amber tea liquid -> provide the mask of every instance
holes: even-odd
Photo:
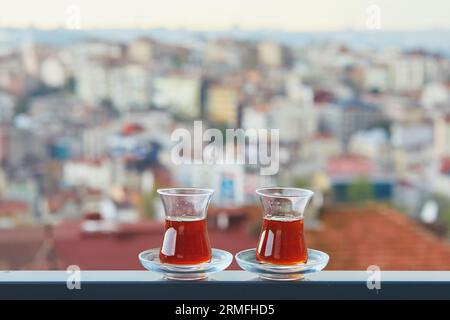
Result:
[[[176,218],[166,218],[165,225],[165,232],[162,246],[160,252],[160,259],[162,263],[179,264],[197,264],[210,261],[211,259],[211,249],[207,229],[206,219],[184,218],[174,217]]]
[[[304,237],[304,222],[302,218],[292,217],[275,217],[274,216],[264,218],[263,221],[262,229],[256,253],[257,260],[268,263],[290,265],[290,264],[305,263],[307,260],[307,249]]]

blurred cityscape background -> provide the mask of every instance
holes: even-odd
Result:
[[[2,26],[0,33],[0,269],[63,269],[70,265],[93,270],[141,269],[136,256],[140,251],[162,245],[164,212],[156,188],[176,186],[210,187],[216,190],[208,215],[209,229],[212,245],[234,253],[255,246],[260,229],[261,211],[254,192],[257,187],[278,185],[310,188],[315,191],[315,197],[305,217],[307,246],[328,252],[331,257],[328,269],[351,270],[376,265],[385,270],[450,270],[450,31],[370,31],[297,32],[266,30],[247,30],[236,27],[222,31],[199,31],[184,29],[152,29],[76,30]],[[176,127],[191,130],[195,119],[212,128],[280,129],[280,170],[276,176],[262,176],[254,165],[174,165],[171,160],[171,134]]]

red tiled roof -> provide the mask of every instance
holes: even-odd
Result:
[[[9,215],[24,214],[29,212],[30,210],[29,204],[27,202],[15,200],[11,200],[1,199],[0,202],[0,216],[3,215]]]
[[[340,155],[332,156],[328,159],[327,166],[327,171],[331,174],[340,174],[363,175],[370,175],[373,171],[373,165],[371,160],[363,156],[347,154],[348,155]]]
[[[322,218],[323,229],[318,231],[307,231],[307,246],[327,252],[330,256],[330,261],[327,270],[360,270],[374,264],[385,270],[450,270],[450,243],[437,237],[406,215],[400,214],[394,210],[380,206],[371,209],[345,208],[339,209],[335,208],[327,210]]]
[[[322,229],[306,231],[306,240],[308,247],[326,251],[330,256],[330,262],[326,270],[364,270],[371,265],[377,265],[383,270],[450,270],[450,243],[436,236],[409,217],[386,207],[374,205],[366,209],[361,208],[337,207],[325,209],[321,218]],[[68,221],[56,226],[54,230],[54,243],[60,268],[75,264],[86,270],[142,270],[137,258],[138,253],[144,250],[160,246],[163,233],[163,222],[144,220],[137,224],[122,224],[118,232],[84,234],[81,229],[81,221]],[[43,266],[33,266],[33,260],[45,237],[42,227],[10,230],[0,233],[0,265],[6,262],[10,269],[35,269]],[[233,225],[225,232],[213,227],[214,214],[211,215],[209,231],[212,246],[227,250],[234,254],[241,250],[256,247],[258,230],[254,223],[261,218],[261,210],[257,207],[244,207],[248,219],[243,223]],[[230,269],[239,269],[234,261]]]
[[[328,252],[331,258],[327,270],[360,270],[374,264],[385,270],[437,270],[450,269],[450,244],[430,233],[409,217],[393,210],[382,207],[369,209],[341,208],[326,211],[322,218],[323,228],[319,230],[306,230],[306,239],[309,247]],[[57,238],[57,247],[60,258],[67,264],[75,263],[86,269],[141,269],[136,259],[138,253],[146,249],[160,246],[163,229],[162,224],[158,226],[150,222],[146,222],[140,225],[141,233],[128,232],[126,236],[122,234],[101,236],[94,239],[80,237],[77,225],[72,225],[73,231],[72,237],[65,226],[60,231],[65,235],[65,239]],[[213,247],[222,248],[233,253],[256,246],[257,238],[250,233],[250,225],[245,223],[225,231],[209,228],[209,233]],[[254,222],[260,214],[259,208],[247,207],[247,214],[251,215]],[[239,269],[234,262],[231,269]]]
[[[334,102],[335,98],[333,94],[333,93],[324,89],[316,89],[314,92],[314,102],[319,104],[326,103]]]
[[[144,129],[142,126],[136,123],[125,123],[122,127],[121,131],[122,135],[127,136],[142,132]]]
[[[9,230],[0,230],[0,268],[3,269],[18,270],[27,268],[32,269],[32,263],[44,239],[44,228],[40,227],[35,228],[20,228]]]
[[[144,221],[136,225],[122,226],[122,230],[116,233],[102,234],[93,234],[87,235],[80,232],[80,222],[66,222],[58,226],[55,231],[56,243],[56,249],[59,260],[66,266],[75,264],[86,270],[129,270],[142,269],[137,257],[140,252],[151,248],[160,247],[163,235],[164,228],[162,223],[148,221]],[[255,245],[255,239],[249,235],[246,224],[238,226],[227,231],[222,231],[212,228],[208,230],[212,246],[234,252],[249,248]],[[237,269],[237,265],[233,264],[233,269]],[[138,230],[134,229],[138,226]]]
[[[230,217],[235,216],[239,217],[240,216],[245,216],[249,214],[245,208],[225,208],[227,209],[212,207],[208,210],[208,216],[209,218],[218,216],[219,215],[223,213],[227,214]]]
[[[441,173],[446,173],[450,172],[450,157],[445,157],[441,159],[441,163],[440,170]]]

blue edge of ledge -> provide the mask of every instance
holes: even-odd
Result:
[[[254,275],[243,271],[224,271],[213,275],[206,281],[171,281],[162,279],[160,275],[146,271],[80,271],[80,289],[68,289],[67,281],[70,274],[65,271],[0,271],[0,300],[17,299],[91,299],[188,300],[280,300],[343,299],[450,299],[450,271],[382,271],[380,275],[380,289],[369,289],[366,283],[371,282],[370,273],[363,271],[325,271],[307,276],[304,280],[285,282],[261,280]]]

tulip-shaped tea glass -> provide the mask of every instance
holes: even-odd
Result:
[[[210,261],[212,256],[206,221],[207,209],[212,195],[214,191],[210,189],[186,188],[172,188],[170,189],[158,189],[157,191],[161,197],[165,211],[165,232],[162,245],[160,249],[159,258],[162,263],[182,265],[192,265],[199,264]]]
[[[304,189],[294,188],[270,187],[256,190],[262,204],[263,212],[263,219],[262,228],[256,252],[256,259],[261,262],[279,265],[290,265],[302,263],[306,263],[308,258],[308,251],[305,243],[303,215],[307,206],[313,195],[312,191]]]

